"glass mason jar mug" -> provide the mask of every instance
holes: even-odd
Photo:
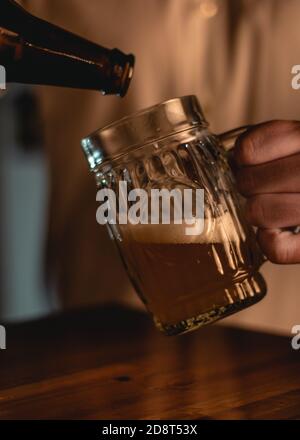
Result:
[[[226,135],[216,136],[210,132],[196,96],[188,96],[170,100],[120,120],[98,131],[82,141],[82,145],[92,171],[95,175],[98,187],[114,191],[118,203],[121,196],[129,210],[133,202],[127,195],[134,189],[144,190],[150,199],[154,197],[152,191],[173,190],[204,189],[204,207],[201,228],[194,217],[194,233],[187,233],[186,216],[181,223],[170,217],[168,224],[161,217],[153,223],[149,207],[152,203],[147,203],[146,214],[141,203],[139,208],[144,214],[141,222],[120,222],[120,212],[116,213],[117,222],[108,222],[109,231],[116,242],[128,274],[138,294],[153,317],[157,328],[169,336],[193,330],[239,311],[261,300],[266,293],[266,285],[258,269],[265,260],[258,247],[254,231],[244,218],[241,200],[235,188],[234,179],[228,163],[225,143],[233,143],[241,128]],[[126,183],[126,196],[120,194],[118,185]],[[116,203],[108,202],[107,208],[115,211]],[[170,207],[176,204],[170,196]]]

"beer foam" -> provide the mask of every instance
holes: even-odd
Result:
[[[185,223],[178,225],[173,224],[169,225],[160,224],[156,225],[151,224],[143,225],[142,224],[134,225],[129,224],[124,227],[123,235],[127,240],[147,244],[199,244],[235,242],[239,242],[240,239],[237,228],[234,223],[232,217],[229,213],[226,213],[221,216],[216,218],[204,219],[204,229],[203,226],[203,220],[196,221],[194,225],[189,225]],[[186,233],[188,229],[189,234]]]

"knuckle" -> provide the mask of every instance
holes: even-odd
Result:
[[[262,247],[267,257],[272,263],[277,264],[289,264],[291,257],[290,252],[290,248],[280,235],[271,237],[269,236],[267,240],[262,243]]]
[[[255,196],[248,199],[246,206],[246,216],[248,221],[255,226],[258,226],[263,227],[267,226],[268,220],[268,213],[266,209],[265,210],[264,198],[261,196]]]
[[[287,252],[285,251],[280,247],[275,245],[269,249],[269,255],[268,252],[266,254],[270,261],[271,262],[274,264],[286,264],[288,261],[287,254],[286,256]]]
[[[247,134],[241,136],[239,140],[236,152],[236,157],[239,163],[242,164],[246,165],[250,165],[254,163],[257,152],[258,147],[260,142],[259,143],[260,137],[255,132],[251,133],[252,132],[248,133],[245,133]]]

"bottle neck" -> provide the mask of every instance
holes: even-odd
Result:
[[[116,49],[109,50],[45,21],[32,16],[12,0],[0,0],[0,7],[0,52],[0,63],[6,67],[8,81],[15,82],[22,82],[34,84],[43,84],[100,90],[104,93],[124,95],[128,88],[133,73],[134,57],[130,55],[126,55]],[[22,81],[18,80],[22,75]]]

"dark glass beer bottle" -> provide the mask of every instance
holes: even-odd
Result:
[[[13,0],[0,0],[0,65],[5,66],[7,82],[12,82],[61,86],[66,87],[99,90],[106,94],[113,94],[124,96],[128,89],[133,74],[134,60],[134,55],[126,55],[117,49],[109,50],[56,26],[38,18],[30,14]]]

